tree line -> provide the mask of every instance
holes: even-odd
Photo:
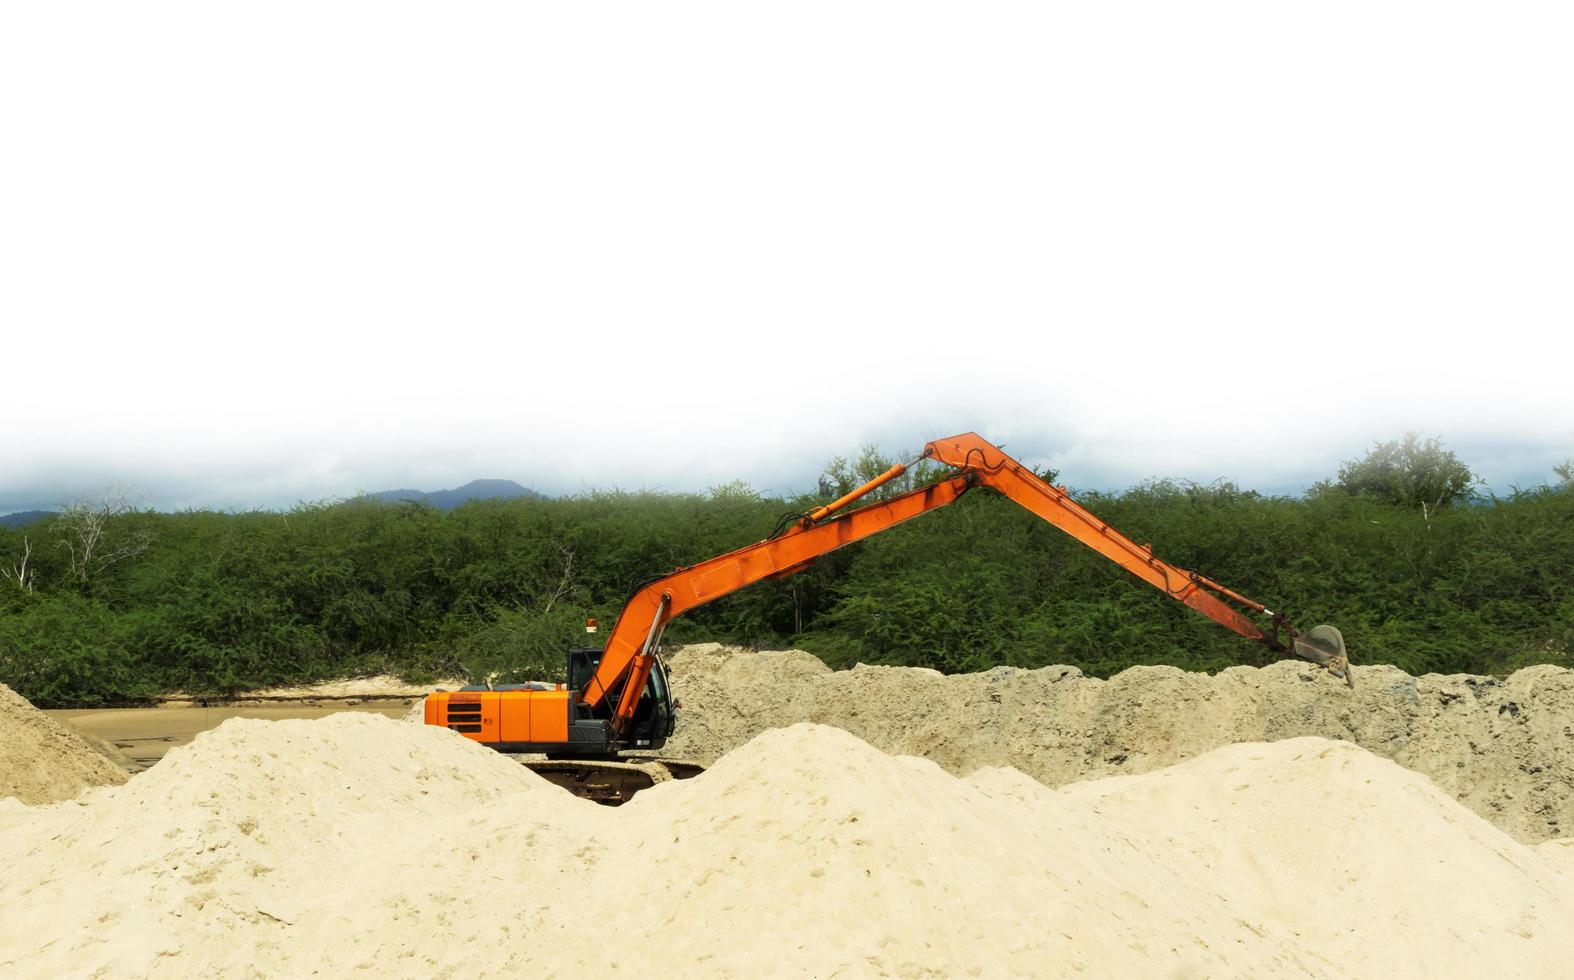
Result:
[[[833,459],[813,491],[794,498],[769,497],[737,482],[702,493],[596,492],[571,497],[472,502],[451,511],[365,500],[300,505],[287,512],[147,512],[112,497],[72,504],[48,522],[0,531],[0,681],[45,707],[126,703],[176,690],[211,695],[369,672],[393,672],[415,680],[454,676],[503,680],[560,678],[567,647],[586,644],[587,617],[609,628],[629,593],[653,576],[762,539],[784,518],[833,499],[891,465],[868,448],[854,459]],[[1084,506],[1161,556],[1288,613],[1303,627],[1324,621],[1341,627],[1357,663],[1393,663],[1410,672],[1502,673],[1533,663],[1569,664],[1574,628],[1574,472],[1564,463],[1551,483],[1500,497],[1480,494],[1475,474],[1437,441],[1409,437],[1379,445],[1300,497],[1263,495],[1234,485],[1154,480],[1118,493],[1077,493]],[[802,574],[756,585],[680,617],[668,630],[668,643],[702,640],[811,650],[836,667],[862,662],[933,667],[948,672],[1064,663],[1103,677],[1135,664],[1169,664],[1196,671],[1267,662],[1272,655],[1153,590],[1009,501],[979,488],[953,506],[824,557]],[[921,467],[880,491],[894,494],[939,474]]]

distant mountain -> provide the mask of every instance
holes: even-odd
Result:
[[[499,499],[539,498],[544,495],[511,480],[491,479],[479,479],[457,488],[430,492],[410,489],[387,490],[366,494],[369,498],[384,502],[412,501],[424,503],[441,510],[451,510],[471,500]]]
[[[0,527],[15,528],[28,526],[56,516],[56,512],[39,510],[32,510],[0,515]]]

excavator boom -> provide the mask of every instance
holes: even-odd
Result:
[[[898,465],[836,501],[813,510],[781,534],[672,573],[642,588],[626,604],[610,635],[593,676],[579,692],[579,700],[592,711],[611,701],[610,725],[621,733],[632,719],[655,658],[662,631],[671,617],[759,581],[799,572],[819,556],[956,501],[973,486],[989,486],[1158,589],[1230,629],[1273,650],[1309,660],[1353,684],[1339,631],[1322,625],[1303,635],[1289,627],[1282,616],[1204,577],[1158,559],[1149,546],[1131,540],[1073,501],[1065,488],[1053,486],[977,434],[967,433],[930,442],[919,457]],[[852,503],[899,476],[924,458],[956,468],[956,472],[932,484],[839,514]],[[1248,612],[1269,617],[1265,628],[1249,617]]]

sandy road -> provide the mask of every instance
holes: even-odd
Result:
[[[369,712],[400,719],[411,709],[404,700],[389,699],[352,705],[343,703],[306,706],[297,704],[260,706],[170,706],[143,708],[88,709],[61,709],[46,711],[49,716],[82,732],[111,743],[140,771],[153,765],[172,747],[189,743],[198,733],[212,729],[231,718],[248,718],[269,720],[321,718],[339,712]]]

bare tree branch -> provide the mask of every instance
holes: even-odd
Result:
[[[543,620],[550,613],[553,605],[569,591],[574,567],[575,553],[573,549],[565,546],[560,546],[560,550],[563,560],[563,570],[559,581],[553,592],[545,603],[541,613]]]
[[[4,577],[8,580],[14,580],[18,589],[29,593],[33,591],[33,580],[34,570],[28,568],[31,552],[30,538],[24,535],[24,552],[19,562],[14,562],[5,572]]]
[[[68,552],[68,563],[72,576],[83,584],[116,563],[139,556],[149,549],[152,539],[151,533],[144,529],[129,529],[112,537],[107,534],[111,520],[136,512],[127,487],[116,486],[90,498],[82,498],[65,505],[52,526],[62,539],[58,544]]]

